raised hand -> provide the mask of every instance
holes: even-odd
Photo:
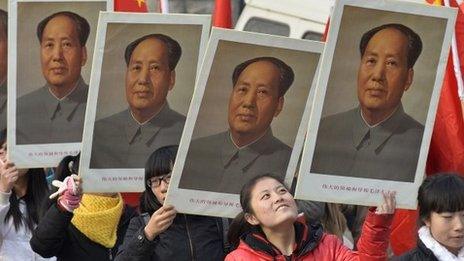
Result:
[[[0,191],[5,193],[9,193],[12,189],[15,183],[18,179],[19,177],[19,171],[16,167],[14,163],[7,161],[4,158],[5,161],[0,162]]]
[[[55,180],[52,183],[52,185],[58,187],[58,191],[49,196],[52,198],[59,196],[58,201],[59,206],[65,209],[69,212],[73,212],[77,207],[78,209],[82,196],[81,179],[78,175],[72,174],[64,179],[62,182]]]
[[[177,213],[173,206],[163,206],[154,212],[149,221],[147,225],[145,226],[144,231],[147,238],[147,239],[152,240],[158,235],[166,230],[172,224],[175,217]]]
[[[392,214],[395,212],[396,206],[396,192],[391,191],[389,192],[385,192],[381,193],[383,194],[384,201],[377,207],[376,214]]]

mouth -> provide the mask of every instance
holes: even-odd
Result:
[[[135,92],[134,95],[138,98],[147,98],[151,97],[151,92],[145,91],[137,91],[139,92]]]
[[[256,118],[254,114],[245,113],[247,114],[242,113],[240,114],[237,115],[237,116],[239,120],[247,122],[254,120]]]
[[[55,67],[50,69],[53,74],[62,74],[66,72],[68,70],[64,67]]]
[[[381,96],[385,94],[387,92],[383,89],[375,88],[370,88],[366,90],[367,93],[372,96]]]
[[[285,204],[281,204],[283,205],[279,205],[275,210],[276,212],[281,210],[284,209],[288,208],[289,206]]]

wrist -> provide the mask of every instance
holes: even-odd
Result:
[[[13,186],[11,186],[5,185],[0,183],[0,192],[7,193],[11,193],[12,189]]]
[[[150,241],[153,241],[156,236],[156,233],[152,232],[148,227],[149,226],[145,226],[144,230],[143,228],[143,233],[144,233],[146,238]]]

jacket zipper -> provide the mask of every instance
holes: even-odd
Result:
[[[193,246],[190,233],[186,215],[184,215],[185,222],[186,226],[186,230],[189,242],[190,248],[190,252],[192,257],[192,261],[196,260],[195,259],[193,248]]]
[[[109,253],[109,260],[113,260],[112,251],[111,249],[108,249]]]

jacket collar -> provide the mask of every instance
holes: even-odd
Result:
[[[303,219],[299,219],[294,223],[295,231],[296,242],[297,244],[290,258],[292,260],[301,256],[303,256],[309,252],[315,249],[319,244],[323,234],[323,229],[321,224],[319,223],[306,224]],[[272,243],[268,241],[263,232],[259,229],[254,229],[250,232],[242,236],[241,239],[246,244],[255,251],[260,252],[272,257],[283,256],[281,252]]]

